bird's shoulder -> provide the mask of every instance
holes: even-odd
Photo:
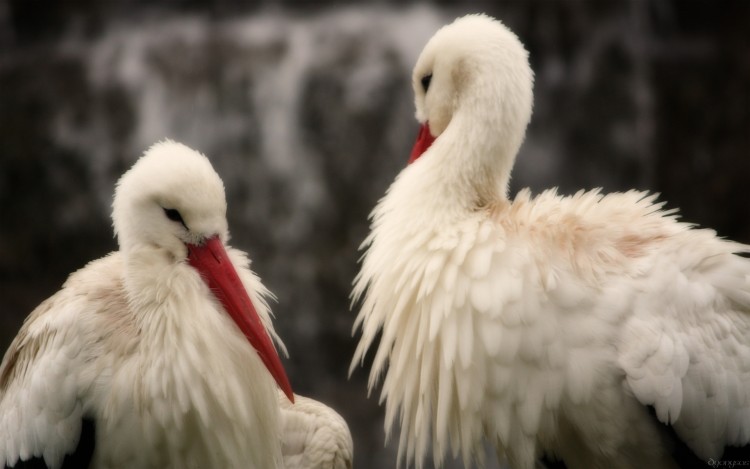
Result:
[[[561,196],[553,189],[534,196],[527,190],[522,190],[513,200],[505,199],[483,206],[456,223],[429,232],[416,234],[399,248],[403,255],[393,265],[404,269],[403,279],[420,278],[418,297],[423,297],[426,292],[443,290],[453,293],[450,298],[463,304],[464,288],[458,284],[463,281],[472,291],[465,292],[473,299],[475,309],[483,312],[493,305],[497,307],[517,297],[523,290],[532,295],[560,289],[567,285],[597,288],[608,273],[618,275],[638,270],[637,261],[654,253],[664,241],[689,229],[689,225],[677,222],[671,212],[664,211],[653,195],[635,191],[603,195],[599,190],[583,192],[570,196]]]
[[[635,191],[604,193],[600,190],[581,191],[569,196],[559,195],[556,189],[545,190],[534,197],[528,189],[522,189],[514,199],[490,207],[493,217],[508,233],[519,241],[533,242],[535,251],[546,254],[552,251],[564,251],[576,255],[638,257],[649,251],[650,247],[670,237],[691,230],[691,225],[677,221],[676,210],[664,210],[664,202],[657,201],[657,194]],[[601,252],[610,248],[613,252]]]
[[[705,275],[717,262],[721,263],[733,254],[750,251],[750,246],[725,240],[717,236],[714,230],[698,227],[678,220],[677,211],[664,209],[664,203],[657,200],[657,194],[635,191],[603,194],[600,190],[582,191],[570,196],[561,196],[553,188],[533,197],[528,189],[524,189],[512,200],[503,200],[486,208],[489,217],[497,226],[495,247],[500,245],[523,255],[527,268],[574,274],[573,277],[597,287],[608,277],[624,278],[639,277],[658,282],[670,282],[672,277],[663,273],[673,268],[696,278],[700,277],[712,282],[719,280],[717,276]]]
[[[119,254],[114,253],[91,263],[70,275],[60,290],[45,300],[29,314],[5,354],[0,370],[0,395],[14,380],[22,380],[29,371],[34,369],[40,357],[46,354],[65,354],[71,358],[76,357],[89,341],[86,336],[95,331],[102,331],[101,326],[112,323],[109,313],[116,311],[127,302],[122,289],[117,286],[122,284],[121,278],[121,260]]]

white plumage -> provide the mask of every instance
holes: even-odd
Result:
[[[246,468],[265,469],[282,468],[290,402],[279,409],[277,382],[285,399],[292,398],[291,390],[269,336],[285,351],[272,326],[266,299],[270,296],[241,252],[225,247],[228,237],[223,183],[204,156],[180,144],[168,141],[155,145],[119,180],[113,205],[113,220],[121,250],[91,263],[69,277],[61,290],[40,305],[28,318],[5,355],[0,370],[0,465],[11,467],[31,459],[52,469],[63,467],[122,468]],[[307,431],[322,432],[326,422],[317,420]]]
[[[353,443],[349,429],[344,419],[331,408],[315,400],[295,394],[295,402],[291,403],[283,393],[279,392],[278,396],[282,420],[282,450],[285,469],[352,469],[353,459]]]
[[[647,410],[652,406],[659,421],[669,425],[694,454],[704,461],[721,457],[726,445],[745,446],[750,440],[750,262],[734,253],[749,252],[749,247],[718,238],[714,232],[681,223],[649,194],[634,191],[604,195],[594,190],[563,198],[552,189],[534,197],[525,189],[513,199],[506,197],[510,172],[531,115],[533,77],[524,47],[502,23],[483,15],[469,15],[443,28],[426,44],[413,73],[417,118],[423,126],[411,160],[373,211],[371,232],[362,247],[367,249],[352,294],[362,305],[355,326],[363,331],[351,368],[361,362],[381,331],[370,375],[370,391],[383,376],[381,401],[385,401],[387,434],[398,420],[401,426],[400,457],[421,467],[429,452],[439,467],[450,447],[466,464],[483,458],[482,441],[489,441],[515,468],[530,469],[541,455],[562,459],[569,468],[676,467],[671,453],[678,445]]]

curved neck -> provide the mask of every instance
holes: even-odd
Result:
[[[511,171],[519,144],[507,136],[507,132],[500,123],[474,115],[468,109],[457,111],[447,128],[436,140],[430,149],[415,165],[413,172],[420,175],[413,178],[413,184],[421,186],[420,190],[430,194],[430,199],[442,204],[453,206],[457,209],[473,211],[479,208],[507,198],[507,194]]]
[[[433,144],[435,148],[430,157],[443,169],[445,180],[460,187],[460,191],[466,199],[464,203],[476,207],[507,199],[508,187],[512,168],[518,151],[524,138],[531,115],[532,93],[530,85],[532,81],[529,68],[519,67],[516,71],[522,78],[510,76],[499,80],[496,75],[504,70],[484,69],[479,73],[467,74],[460,85],[456,85],[455,107],[450,120],[445,129]],[[523,78],[524,71],[530,75]]]

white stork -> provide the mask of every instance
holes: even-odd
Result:
[[[378,333],[382,333],[370,374],[370,390],[384,374],[381,398],[385,403],[387,434],[397,420],[401,421],[400,456],[420,467],[429,451],[439,467],[449,448],[467,464],[483,457],[482,442],[487,441],[516,468],[531,469],[539,456],[564,462],[569,468],[667,468],[717,462],[728,446],[743,447],[750,441],[750,262],[736,254],[750,251],[750,247],[718,238],[714,232],[681,223],[650,194],[632,191],[605,195],[596,190],[563,197],[550,189],[533,198],[526,189],[510,200],[507,195],[510,172],[531,115],[533,77],[523,45],[502,23],[484,15],[469,15],[441,28],[423,49],[413,73],[417,120],[423,125],[411,159],[373,211],[371,232],[362,246],[367,249],[353,291],[353,300],[362,302],[355,326],[363,331],[351,368],[362,362]]]
[[[113,205],[113,219],[120,249],[72,274],[59,292],[45,301],[29,316],[4,357],[0,371],[0,463],[5,467],[90,468],[282,468],[282,419],[277,399],[277,384],[290,401],[293,393],[271,339],[286,351],[274,331],[266,301],[269,293],[250,269],[246,255],[229,247],[224,185],[206,157],[182,145],[167,140],[152,146],[118,182]]]

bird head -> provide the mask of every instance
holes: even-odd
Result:
[[[113,205],[113,223],[121,250],[125,256],[141,248],[169,263],[184,263],[195,269],[207,286],[255,349],[268,370],[288,397],[293,400],[291,387],[275,348],[225,249],[229,236],[226,218],[226,201],[223,183],[205,156],[181,144],[167,140],[153,145],[121,178],[117,184]]]
[[[496,139],[507,146],[505,150],[514,156],[523,139],[531,115],[533,74],[528,63],[528,54],[514,33],[497,20],[485,15],[467,15],[440,29],[426,44],[413,70],[412,81],[415,96],[416,118],[422,126],[409,161],[414,162],[458,119],[462,120],[460,131],[476,133],[476,139],[484,141]]]
[[[121,250],[127,251],[139,245],[148,245],[160,248],[172,258],[177,260],[186,259],[189,245],[198,245],[208,238],[217,237],[223,242],[228,242],[228,228],[226,218],[226,201],[223,183],[206,157],[183,145],[172,141],[163,141],[152,146],[117,183],[113,207],[113,222]]]

